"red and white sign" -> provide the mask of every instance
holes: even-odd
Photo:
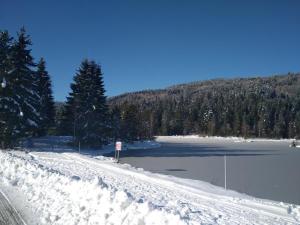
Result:
[[[116,141],[115,149],[116,147],[116,151],[121,151],[122,149],[122,142],[118,141],[117,143]]]

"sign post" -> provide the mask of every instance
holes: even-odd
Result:
[[[116,158],[118,164],[119,161],[120,152],[122,149],[122,142],[118,141],[117,141],[115,145],[115,160]]]
[[[224,187],[226,191],[227,189],[227,163],[226,154],[225,152],[224,159]]]

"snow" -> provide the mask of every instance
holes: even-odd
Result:
[[[38,127],[37,123],[31,120],[32,119],[27,119],[27,122],[32,126]]]
[[[135,141],[131,143],[126,143],[122,142],[122,150],[120,151],[125,151],[129,150],[140,149],[148,150],[157,148],[161,147],[161,144],[155,141],[147,140],[149,141]],[[115,143],[111,143],[111,144],[104,146],[101,151],[101,154],[105,154],[110,153],[115,151]],[[91,150],[92,152],[95,150]]]
[[[200,140],[198,141],[207,140],[214,140],[219,141],[217,140],[224,141],[243,142],[291,142],[295,140],[296,139],[278,139],[258,138],[247,138],[231,136],[227,137],[215,136],[208,136],[190,135],[177,135],[173,136],[158,136],[156,137],[160,140],[169,141],[174,141],[191,140],[195,142],[195,141]]]
[[[118,190],[104,182],[101,177],[96,177],[91,180],[82,180],[77,176],[66,176],[54,170],[45,169],[40,165],[31,163],[18,158],[13,157],[7,154],[0,153],[1,163],[1,183],[12,186],[18,187],[24,194],[31,205],[35,207],[39,220],[35,224],[68,224],[72,225],[77,224],[184,224],[180,219],[179,215],[171,214],[165,211],[153,208],[149,202],[135,202],[128,192]]]
[[[5,88],[7,83],[6,84],[6,80],[4,76],[2,83],[1,84],[2,89],[3,88]]]
[[[45,145],[24,151],[12,151],[6,152],[0,151],[0,189],[4,190],[19,211],[24,213],[25,218],[29,224],[73,225],[78,224],[82,225],[103,224],[181,224],[300,224],[300,206],[261,199],[256,198],[218,187],[205,182],[180,178],[147,172],[140,168],[134,168],[127,164],[116,164],[113,159],[88,153],[80,154],[74,152],[68,147],[55,146],[56,151],[50,151]],[[148,146],[150,142],[143,143],[132,143]],[[67,142],[68,138],[60,138],[62,142]]]

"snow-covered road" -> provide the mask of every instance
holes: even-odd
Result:
[[[0,152],[0,186],[4,185],[6,190],[15,190],[8,194],[16,205],[20,199],[16,200],[15,193],[18,192],[18,196],[22,196],[23,207],[32,207],[32,215],[26,215],[31,224],[106,224],[247,224],[300,224],[300,206],[259,199],[223,189],[204,182],[177,178],[171,176],[155,174],[134,168],[128,165],[117,164],[109,158],[85,156],[70,152],[63,153],[42,151],[31,152],[26,154],[22,151],[14,151],[9,153]]]
[[[26,224],[20,215],[17,211],[11,204],[9,200],[4,193],[0,190],[0,224],[3,225],[26,225]]]

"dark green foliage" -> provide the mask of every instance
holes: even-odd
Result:
[[[209,135],[232,136],[278,138],[292,138],[300,136],[300,74],[288,74],[288,75],[259,78],[238,79],[226,80],[213,80],[188,84],[179,85],[162,90],[131,93],[111,98],[108,104],[113,108],[117,108],[121,111],[125,110],[128,106],[128,102],[136,107],[137,117],[138,136],[148,130],[150,135],[183,135],[190,134]]]
[[[121,127],[120,131],[121,135],[121,139],[127,141],[132,141],[137,140],[138,134],[138,117],[137,119],[138,113],[137,108],[133,105],[125,104],[121,111]]]
[[[71,93],[70,92],[70,96],[67,97],[67,99],[66,103],[62,109],[60,109],[59,114],[56,115],[60,117],[58,118],[56,118],[57,130],[57,134],[60,135],[70,135],[75,136],[75,124],[74,113],[73,105],[75,105],[74,101],[74,97],[71,97]]]
[[[18,34],[17,40],[12,43],[12,39],[9,37],[7,32],[1,32],[1,57],[2,59],[0,67],[2,82],[5,78],[6,85],[1,85],[0,99],[1,127],[1,142],[3,148],[12,147],[16,140],[16,139],[33,135],[40,121],[40,116],[38,110],[38,106],[39,96],[37,92],[37,79],[34,71],[35,65],[29,47],[31,43],[29,36],[27,36],[24,28],[22,28]]]
[[[78,72],[74,77],[74,81],[71,85],[72,90],[67,99],[67,103],[62,116],[63,118],[60,130],[65,130],[64,134],[74,135],[76,142],[89,147],[101,146],[103,144],[107,142],[110,131],[108,125],[108,109],[106,103],[106,99],[103,81],[103,76],[101,72],[100,66],[93,61],[84,60],[81,65]]]
[[[55,125],[54,126],[54,130],[50,130],[53,132],[53,135],[64,135],[65,133],[63,125],[65,110],[66,104],[62,102],[55,102],[54,104],[55,110],[55,114],[54,121]]]
[[[12,49],[11,58],[12,70],[10,76],[13,81],[14,99],[17,103],[18,107],[16,112],[18,115],[18,120],[16,124],[17,128],[15,130],[19,132],[19,136],[29,136],[33,134],[36,130],[40,121],[40,116],[38,111],[39,101],[40,98],[37,91],[37,77],[34,70],[35,66],[36,66],[31,55],[31,50],[27,48],[31,45],[31,41],[25,32],[23,27],[18,34],[18,40],[13,44]]]
[[[113,108],[110,112],[110,126],[111,124],[110,135],[108,136],[113,137],[114,141],[121,139],[121,130],[120,132],[121,126],[121,113],[119,109],[119,108],[115,107],[117,108]]]
[[[16,40],[10,39],[8,32],[0,32],[0,81],[1,85],[0,90],[0,139],[1,147],[4,148],[12,147],[16,145],[18,139],[30,137],[37,134],[42,135],[48,127],[47,123],[53,119],[53,107],[51,110],[51,100],[53,103],[50,80],[44,66],[45,62],[41,61],[39,64],[38,71],[36,71],[36,66],[31,55],[31,42],[30,38],[26,33],[23,27],[18,34]],[[45,99],[46,94],[50,100]],[[48,120],[50,116],[52,119]]]
[[[0,147],[4,148],[10,146],[17,135],[15,132],[13,132],[15,125],[14,121],[16,116],[17,116],[15,112],[18,107],[14,102],[13,95],[13,89],[11,76],[9,76],[12,67],[11,66],[10,58],[11,52],[11,45],[12,39],[9,35],[7,31],[3,31],[5,32],[0,32],[0,137],[1,143]]]
[[[48,133],[49,129],[54,126],[54,118],[55,112],[53,95],[52,94],[52,90],[51,81],[48,72],[46,71],[45,62],[43,58],[41,58],[39,62],[38,62],[36,75],[38,79],[37,87],[38,93],[40,97],[38,110],[41,118],[37,132],[37,136],[42,136]]]

